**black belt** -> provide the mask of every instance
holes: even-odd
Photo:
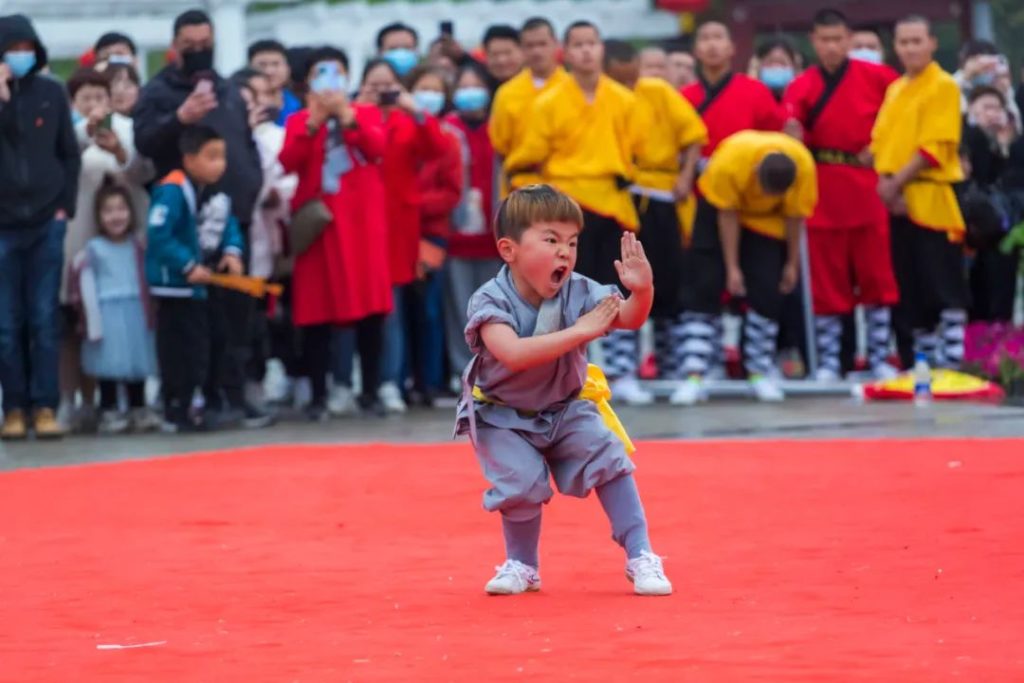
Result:
[[[857,154],[854,154],[840,150],[823,148],[811,148],[811,152],[815,160],[819,163],[826,164],[845,165],[863,168],[868,167],[860,161]]]

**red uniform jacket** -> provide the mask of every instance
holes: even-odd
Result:
[[[847,228],[867,226],[886,221],[886,209],[877,194],[877,177],[871,166],[862,166],[851,159],[869,146],[872,128],[888,87],[899,76],[891,68],[858,60],[847,60],[832,77],[836,82],[831,96],[813,120],[809,120],[826,87],[829,77],[820,66],[808,69],[788,86],[783,100],[788,116],[798,120],[804,128],[804,142],[816,156],[819,188],[819,200],[814,216],[807,221],[810,228]]]
[[[451,230],[451,222],[452,214],[462,197],[463,185],[463,169],[459,143],[453,134],[444,133],[447,141],[444,153],[428,161],[422,165],[419,176],[421,227],[421,236],[438,244],[447,244]]]
[[[735,133],[744,130],[781,131],[786,119],[784,110],[777,102],[771,91],[761,82],[739,73],[730,73],[713,89],[703,78],[681,89],[681,93],[699,112],[708,130],[708,142],[702,150],[702,156],[708,159],[721,141]],[[720,90],[707,107],[703,108],[705,100],[716,90]]]
[[[499,258],[491,224],[495,215],[500,173],[488,132],[487,121],[473,126],[463,121],[457,114],[453,113],[446,117],[446,123],[459,131],[462,148],[462,158],[468,167],[464,172],[470,187],[481,192],[483,213],[487,221],[487,228],[483,234],[464,234],[454,229],[449,239],[449,255],[454,258],[477,259],[490,259]]]
[[[393,285],[409,285],[416,277],[416,266],[419,256],[419,242],[421,235],[421,199],[418,177],[423,164],[444,154],[448,144],[436,118],[424,114],[421,123],[402,110],[393,110],[383,122],[388,137],[382,164],[389,232],[388,244],[391,279]]]
[[[292,284],[293,321],[297,325],[334,324],[351,323],[375,314],[388,314],[392,308],[391,279],[388,264],[388,231],[385,207],[385,194],[379,165],[385,149],[385,133],[378,110],[373,106],[353,105],[358,126],[342,133],[353,166],[341,178],[339,191],[327,196],[322,192],[322,176],[327,136],[326,125],[311,137],[307,131],[308,109],[297,112],[287,120],[285,141],[279,158],[286,172],[299,174],[299,182],[292,206],[295,211],[311,199],[321,198],[333,214],[334,219],[310,248],[296,258]]]

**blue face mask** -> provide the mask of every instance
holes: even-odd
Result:
[[[445,101],[445,94],[435,91],[421,90],[412,93],[413,99],[419,108],[432,115],[436,116],[441,112],[444,107]]]
[[[86,118],[85,116],[73,108],[71,111],[71,117],[73,125],[77,125]]]
[[[456,109],[461,112],[469,112],[483,110],[488,106],[490,99],[490,94],[486,88],[480,87],[465,87],[456,90],[453,97],[453,103]]]
[[[386,51],[382,56],[395,70],[399,76],[404,76],[413,69],[417,65],[419,58],[415,51],[405,48],[397,48]]]
[[[882,64],[882,56],[879,51],[869,48],[856,48],[858,49],[851,50],[848,55],[851,59],[855,59],[871,63],[878,64]]]
[[[19,79],[30,73],[35,66],[37,57],[35,51],[8,51],[3,56],[3,61],[9,68],[14,78]]]
[[[760,80],[769,88],[773,90],[780,90],[786,87],[794,78],[794,71],[792,67],[770,66],[760,68]]]

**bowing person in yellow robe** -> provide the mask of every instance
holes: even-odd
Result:
[[[536,17],[526,21],[520,32],[520,44],[525,56],[526,67],[500,87],[495,95],[488,126],[488,131],[493,148],[498,156],[505,159],[514,153],[523,142],[529,125],[529,115],[536,98],[570,78],[557,61],[559,44],[552,25],[547,19]],[[521,170],[513,175],[503,173],[500,197],[505,198],[510,190],[541,182],[540,175],[532,170]]]
[[[634,93],[602,73],[604,46],[597,28],[589,22],[581,21],[569,26],[564,35],[565,61],[571,76],[540,96],[533,105],[524,142],[505,159],[506,172],[514,174],[523,170],[539,169],[543,180],[573,198],[584,211],[584,228],[579,239],[576,270],[602,284],[621,284],[614,266],[623,230],[637,231],[639,220],[629,192],[634,173],[633,159],[644,135]],[[637,334],[630,330],[615,330],[601,340],[605,371],[610,381],[613,399],[634,405],[653,403],[653,396],[639,386],[636,376],[638,364]]]
[[[686,268],[684,244],[692,227],[695,203],[692,193],[697,163],[703,146],[708,140],[707,128],[694,108],[675,88],[662,79],[641,77],[641,58],[636,49],[625,41],[609,40],[605,42],[604,70],[607,75],[633,91],[643,136],[634,152],[635,176],[631,191],[641,224],[639,238],[651,262],[655,280],[655,300],[651,315],[654,325],[654,349],[659,376],[663,379],[681,379],[682,315],[681,297],[682,275]]]
[[[966,319],[967,287],[962,272],[964,223],[952,185],[964,178],[958,154],[962,127],[959,89],[954,79],[932,59],[938,44],[927,19],[912,16],[895,24],[895,50],[905,69],[905,75],[890,85],[872,133],[871,151],[879,178],[878,192],[890,211],[893,264],[900,291],[900,302],[894,310],[894,321],[905,367],[914,361],[907,333],[913,331],[913,352],[925,354],[934,367],[957,367],[962,360]]]

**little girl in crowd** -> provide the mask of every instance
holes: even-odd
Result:
[[[136,223],[130,191],[108,179],[95,194],[96,221],[100,234],[90,240],[73,261],[73,281],[76,286],[76,300],[83,315],[85,332],[81,358],[84,371],[99,381],[101,418],[99,431],[103,433],[121,433],[129,430],[150,431],[159,427],[160,419],[145,406],[145,380],[157,374],[153,316],[143,271],[143,247],[134,233]],[[123,384],[130,413],[120,408],[119,388]]]

